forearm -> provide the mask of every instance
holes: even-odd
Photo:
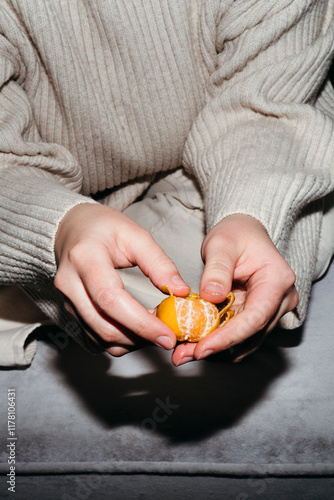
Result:
[[[301,298],[297,313],[284,322],[290,328],[299,326],[305,318],[315,262],[321,222],[321,198],[334,189],[333,163],[334,151],[334,96],[332,87],[326,83],[326,75],[333,57],[334,39],[333,2],[329,0],[324,2],[298,0],[277,2],[258,2],[256,10],[237,0],[221,18],[216,34],[217,60],[207,85],[208,102],[198,117],[190,133],[185,147],[183,161],[187,169],[196,175],[204,196],[208,231],[217,223],[229,215],[241,213],[253,216],[265,227],[273,242],[298,276],[296,284]]]
[[[46,176],[33,174],[31,169],[19,168],[11,172],[0,172],[1,191],[0,202],[0,264],[0,284],[16,283],[23,284],[35,283],[42,279],[54,276],[56,272],[56,263],[54,251],[54,240],[58,226],[63,217],[73,206],[83,203],[96,203],[90,199],[72,191]]]
[[[185,147],[183,160],[187,168],[196,174],[204,194],[208,230],[224,216],[234,213],[245,213],[258,218],[266,228],[276,245],[284,245],[293,223],[304,206],[333,189],[332,159],[334,154],[333,116],[329,105],[325,112],[315,105],[334,53],[334,21],[330,16],[331,2],[321,2],[296,0],[292,2],[283,0],[273,8],[271,2],[259,2],[257,11],[237,0],[222,17],[216,33],[217,58],[215,71],[210,75],[207,91],[210,98],[192,128]],[[333,91],[328,99],[334,101]]]

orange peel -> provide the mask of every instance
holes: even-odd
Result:
[[[169,326],[174,333],[179,341],[198,342],[217,328],[222,326],[235,314],[230,308],[234,301],[234,296],[232,292],[229,293],[223,303],[218,306],[200,297],[200,294],[190,292],[187,297],[175,297],[168,287],[164,286],[161,291],[167,291],[170,295],[159,304],[155,315],[168,326]]]

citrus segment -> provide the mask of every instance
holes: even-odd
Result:
[[[234,301],[234,297],[232,292],[228,294],[220,309],[214,304],[202,298],[197,294],[191,293],[185,298],[174,296],[167,287],[163,288],[170,293],[170,297],[163,300],[157,308],[157,317],[172,329],[179,341],[197,342],[217,328],[227,322],[233,315],[234,311],[228,310]]]

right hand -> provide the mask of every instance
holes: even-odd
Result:
[[[205,266],[200,285],[200,294],[202,298],[218,304],[224,300],[228,292],[232,290],[235,296],[233,308],[237,314],[222,327],[216,329],[196,344],[188,343],[177,345],[171,361],[178,366],[195,359],[202,359],[210,355],[233,348],[232,352],[235,361],[239,361],[258,348],[264,338],[278,323],[282,316],[296,308],[298,303],[298,294],[295,287],[295,274],[280,254],[260,221],[248,215],[234,214],[224,218],[211,229],[203,241],[202,255]]]
[[[108,206],[91,204],[82,204],[74,207],[65,215],[59,226],[55,241],[55,252],[58,268],[54,282],[55,286],[66,296],[65,306],[81,323],[89,335],[99,337],[108,352],[115,356],[120,356],[141,346],[148,342],[152,342],[166,349],[171,349],[175,346],[176,338],[173,332],[153,314],[140,304],[125,290],[121,278],[115,269],[138,266],[157,288],[167,285],[174,294],[185,297],[190,290],[179,274],[175,265],[154,240],[150,233],[122,213]]]

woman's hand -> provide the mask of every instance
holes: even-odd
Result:
[[[180,276],[176,267],[145,229],[120,212],[104,205],[82,204],[70,210],[65,216],[58,229],[55,242],[55,251],[58,267],[54,284],[67,298],[64,306],[81,322],[88,334],[99,337],[109,353],[115,356],[120,356],[148,342],[152,342],[166,349],[172,349],[176,342],[174,333],[157,318],[140,304],[124,289],[122,281],[116,269],[130,267],[137,265],[159,290],[163,285],[167,285],[176,295],[185,296],[189,293],[189,288]]]
[[[210,334],[197,344],[186,343],[177,346],[173,354],[173,363],[179,365],[195,359],[201,359],[215,353],[229,349],[238,353],[234,360],[238,361],[258,347],[264,336],[274,328],[282,316],[296,307],[298,303],[298,294],[294,286],[295,278],[294,273],[275,247],[262,224],[253,217],[238,214],[227,217],[214,226],[204,240],[202,247],[202,256],[205,266],[200,285],[200,296],[214,303],[221,303],[231,289],[235,295],[235,302],[232,307],[237,314],[227,323]]]

